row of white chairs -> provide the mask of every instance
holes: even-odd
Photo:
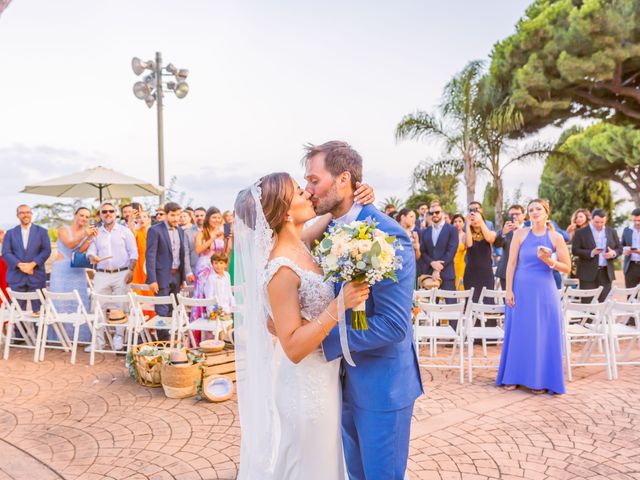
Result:
[[[468,382],[472,382],[474,368],[497,368],[497,363],[487,361],[497,359],[488,357],[486,344],[500,345],[504,338],[504,291],[495,291],[484,288],[477,303],[472,302],[473,289],[464,291],[418,290],[414,294],[421,311],[417,316],[414,328],[414,339],[419,355],[420,366],[427,368],[459,369],[460,383],[464,383],[465,374],[465,346],[468,375]],[[567,288],[560,292],[563,319],[562,330],[564,342],[564,354],[568,380],[572,381],[572,368],[578,366],[605,366],[609,380],[618,378],[618,365],[640,365],[640,361],[630,358],[634,345],[640,342],[640,303],[636,301],[640,287],[633,289],[614,288],[605,302],[597,303],[602,287],[590,290]],[[437,346],[451,344],[451,353],[449,357],[437,357]],[[477,339],[481,341],[483,358],[474,355],[474,343]],[[575,345],[583,345],[578,360],[573,361],[571,353]],[[621,339],[629,342],[619,358]],[[422,354],[420,349],[428,347],[428,354]],[[631,317],[635,319],[635,325],[629,325]],[[458,322],[454,330],[451,321]],[[490,298],[493,304],[484,304]],[[451,303],[439,303],[448,299]]]
[[[90,290],[93,314],[87,311],[77,291],[57,293],[44,289],[31,292],[18,292],[8,289],[8,299],[0,290],[0,326],[6,323],[6,334],[0,328],[0,342],[3,346],[3,358],[8,360],[11,347],[34,349],[33,361],[44,361],[46,349],[61,349],[71,354],[71,364],[76,361],[80,328],[86,324],[91,333],[91,344],[90,365],[94,365],[96,353],[128,353],[133,345],[137,345],[139,341],[148,342],[157,339],[157,332],[161,330],[167,331],[171,341],[181,345],[195,345],[193,331],[198,330],[211,332],[216,339],[232,325],[232,320],[209,321],[206,311],[217,304],[217,299],[197,299],[189,297],[190,291],[184,291],[177,295],[159,296],[140,295],[137,291],[149,290],[148,285],[131,285],[131,291],[123,295],[101,295]],[[118,308],[128,313],[127,322],[122,324],[109,323],[106,313],[107,308]],[[72,313],[61,313],[56,310],[55,302],[72,302],[76,307]],[[122,334],[126,340],[126,351],[114,349],[114,333]],[[190,323],[189,317],[191,309],[201,307],[206,314]],[[171,316],[161,316],[154,312],[162,305],[172,310]],[[53,341],[48,339],[49,329],[54,331],[59,340]],[[64,324],[72,326],[73,335],[70,339]],[[42,307],[35,313],[32,306],[37,300]]]

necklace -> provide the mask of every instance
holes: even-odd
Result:
[[[473,232],[472,237],[474,240],[479,241],[483,239],[484,238],[482,232]]]

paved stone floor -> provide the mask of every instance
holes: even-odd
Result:
[[[88,367],[88,355],[81,352],[76,365],[70,365],[64,352],[47,353],[46,361],[35,365],[28,350],[14,349],[8,362],[0,360],[0,480],[111,479],[235,479],[239,452],[239,427],[235,400],[219,405],[193,399],[168,400],[160,389],[143,388],[130,379],[121,357],[98,356],[96,366]],[[640,367],[622,367],[619,381],[608,382],[602,367],[576,368],[574,381],[568,385],[567,396],[533,395],[520,390],[507,392],[493,386],[494,370],[479,371],[472,384],[459,385],[457,374],[443,370],[423,371],[426,394],[416,404],[408,469],[412,479],[640,479]]]

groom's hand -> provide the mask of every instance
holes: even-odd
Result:
[[[373,203],[375,199],[375,194],[373,189],[370,185],[366,184],[361,184],[360,182],[356,182],[356,189],[354,192],[354,197],[357,204],[365,205]]]

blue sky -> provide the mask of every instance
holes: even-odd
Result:
[[[256,1],[162,1],[14,0],[0,18],[0,64],[3,72],[0,91],[0,196],[0,225],[13,224],[16,204],[46,202],[55,198],[18,194],[26,184],[101,164],[157,183],[156,114],[133,96],[132,86],[136,79],[130,68],[131,57],[152,58],[158,49],[166,60],[189,70],[190,93],[185,99],[167,98],[165,112],[165,149],[167,177],[178,176],[178,188],[187,191],[194,204],[230,208],[237,191],[266,172],[285,170],[302,180],[301,144],[344,138],[360,151],[365,161],[365,178],[376,187],[379,200],[390,195],[407,197],[411,171],[419,161],[436,154],[437,146],[414,142],[394,142],[394,127],[404,114],[419,109],[431,110],[438,104],[444,84],[471,59],[486,58],[495,42],[512,33],[529,0],[352,2]],[[542,165],[508,170],[506,184],[508,192],[522,184],[525,195],[534,196]]]

